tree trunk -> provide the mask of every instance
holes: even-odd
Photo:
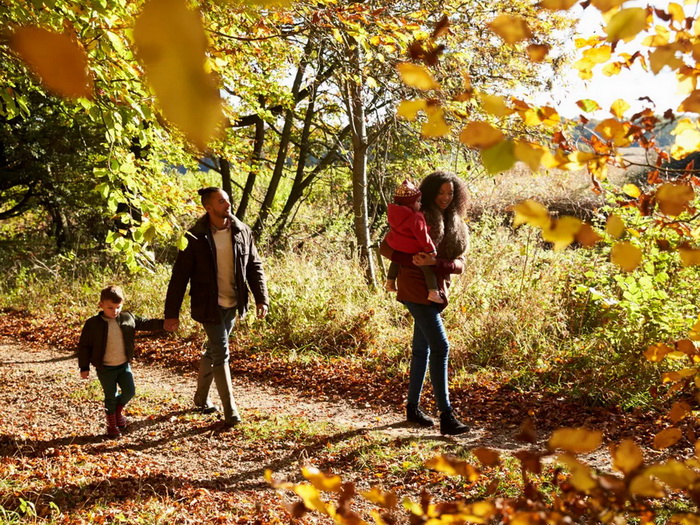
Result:
[[[365,266],[367,283],[373,286],[376,284],[376,278],[373,258],[370,250],[371,242],[368,217],[367,170],[367,162],[368,140],[365,119],[365,110],[362,90],[364,82],[361,65],[361,47],[351,40],[348,52],[351,74],[346,83],[346,104],[351,124],[353,156],[352,162],[353,204],[355,233],[357,241],[357,247],[361,263]]]
[[[291,141],[291,136],[294,119],[294,107],[286,109],[285,116],[285,121],[281,134],[278,152],[273,173],[257,219],[253,227],[254,234],[259,237],[264,228],[271,210],[278,186],[282,177],[287,155],[288,148]],[[302,83],[305,71],[309,61],[308,57],[312,49],[312,39],[310,36],[305,47],[303,57],[296,73],[292,88],[292,100],[296,100]]]
[[[230,162],[225,158],[219,156],[218,161],[220,168],[220,173],[222,181],[222,190],[226,192],[230,199],[231,198],[232,192],[231,173],[230,166]]]
[[[255,120],[255,136],[251,158],[251,166],[236,214],[241,221],[245,221],[245,217],[256,180],[261,161],[265,137],[265,123],[261,117],[257,116]]]

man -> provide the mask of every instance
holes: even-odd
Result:
[[[221,400],[225,425],[235,425],[241,421],[232,392],[229,362],[229,348],[228,341],[237,315],[243,317],[248,309],[249,289],[254,296],[258,318],[263,318],[267,315],[269,302],[265,274],[249,227],[230,214],[230,203],[228,195],[219,188],[211,187],[198,190],[205,213],[188,232],[188,246],[178,253],[166,295],[164,329],[174,331],[179,327],[179,313],[188,283],[190,287],[191,317],[202,324],[207,336],[206,349],[200,360],[194,404],[206,414],[218,411],[209,398],[209,390],[213,379]]]

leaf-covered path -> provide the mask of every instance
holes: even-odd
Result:
[[[107,515],[130,515],[129,507],[148,500],[156,508],[177,501],[195,515],[209,516],[235,511],[242,524],[254,518],[263,522],[282,511],[279,500],[264,478],[266,468],[283,477],[298,478],[299,467],[308,461],[338,471],[348,466],[363,449],[384,442],[414,442],[442,444],[452,439],[440,437],[437,431],[405,426],[402,415],[392,410],[381,411],[354,407],[345,402],[303,397],[286,388],[254,382],[234,374],[234,391],[245,422],[237,428],[223,430],[214,416],[205,416],[192,411],[191,398],[195,381],[194,373],[183,375],[156,365],[137,362],[134,366],[137,395],[127,408],[131,424],[120,439],[105,439],[100,387],[92,371],[90,379],[80,380],[74,351],[6,338],[0,339],[0,403],[4,407],[0,425],[0,478],[8,486],[31,486],[38,512],[48,514],[51,500],[64,511],[101,502]],[[476,431],[459,440],[462,446],[494,445],[494,439]],[[1,505],[13,509],[13,497],[27,499],[26,488],[21,491],[1,490]],[[383,478],[374,471],[367,476],[370,481]]]

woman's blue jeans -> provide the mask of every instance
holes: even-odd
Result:
[[[420,398],[426,373],[429,367],[431,382],[439,411],[450,410],[447,373],[448,368],[449,344],[442,320],[437,306],[432,304],[424,304],[402,301],[414,319],[414,328],[407,403],[418,405]]]
[[[107,414],[114,414],[118,405],[124,406],[135,396],[135,383],[129,362],[116,366],[104,366],[96,372],[104,392],[104,403]],[[121,391],[117,395],[117,385]]]
[[[210,359],[213,367],[219,366],[228,363],[229,357],[229,338],[234,326],[237,311],[237,307],[227,308],[219,307],[220,323],[203,323],[203,327],[207,336],[206,350],[203,357]]]

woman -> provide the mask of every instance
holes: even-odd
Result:
[[[414,319],[414,328],[406,414],[407,420],[426,427],[433,426],[435,422],[418,407],[426,371],[428,367],[437,404],[440,411],[440,433],[450,435],[458,435],[468,431],[469,427],[457,419],[450,405],[447,376],[449,345],[440,313],[447,304],[447,291],[450,281],[450,274],[461,274],[464,269],[463,255],[469,247],[469,231],[463,219],[466,210],[467,196],[465,184],[453,172],[435,171],[426,177],[420,185],[422,196],[422,209],[430,230],[430,235],[437,248],[437,256],[431,256],[423,253],[412,255],[393,250],[384,242],[381,246],[381,254],[400,265],[397,281],[397,299],[405,305]],[[440,305],[427,300],[428,292],[423,273],[418,266],[432,265],[437,275],[439,291],[445,302]]]

